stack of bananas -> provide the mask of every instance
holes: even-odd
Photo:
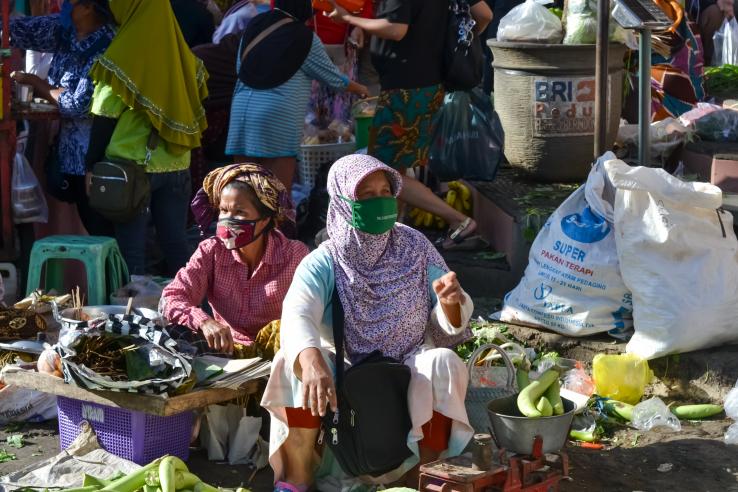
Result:
[[[472,211],[471,192],[467,186],[458,181],[453,181],[448,183],[449,190],[445,198],[446,203],[458,211],[470,217]],[[426,211],[417,208],[413,208],[409,215],[415,228],[430,228],[434,227],[441,230],[447,227],[446,221]]]

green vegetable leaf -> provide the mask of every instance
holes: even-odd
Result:
[[[23,436],[22,434],[14,434],[9,436],[8,436],[6,440],[8,445],[15,448],[21,448],[25,446]]]
[[[0,463],[16,460],[16,455],[11,453],[8,453],[5,449],[1,449],[3,450],[0,450]]]

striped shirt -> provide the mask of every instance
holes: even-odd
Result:
[[[343,90],[349,85],[349,79],[331,62],[318,36],[314,34],[311,49],[303,65],[292,78],[280,86],[266,90],[259,90],[248,87],[238,80],[236,86],[231,111],[230,124],[226,150],[226,154],[268,158],[279,157],[293,157],[298,155],[313,80],[317,80],[335,90]],[[240,70],[240,58],[237,69]]]

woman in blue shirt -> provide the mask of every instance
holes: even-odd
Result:
[[[88,148],[92,119],[89,113],[94,86],[88,74],[93,63],[107,48],[114,36],[114,31],[109,24],[112,20],[107,0],[65,0],[61,13],[57,15],[15,18],[10,21],[11,44],[17,48],[55,54],[46,81],[32,74],[15,73],[14,78],[17,82],[33,86],[35,96],[43,98],[57,105],[60,113],[60,127],[56,155],[58,169],[49,173],[48,185],[50,193],[56,197],[77,205],[78,212],[87,231],[93,235],[112,235],[112,226],[89,207],[84,185],[85,157]],[[55,175],[61,178],[54,180]]]

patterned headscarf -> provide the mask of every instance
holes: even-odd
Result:
[[[245,163],[247,164],[235,164],[219,168],[209,173],[205,178],[203,184],[203,190],[207,195],[210,205],[217,210],[220,205],[220,200],[223,189],[232,182],[238,181],[248,184],[253,190],[260,202],[267,208],[273,212],[277,224],[286,220],[294,222],[295,218],[295,212],[286,189],[279,179],[270,171],[258,165]]]
[[[350,224],[352,213],[349,205],[339,195],[355,201],[357,187],[365,177],[377,171],[385,171],[395,196],[399,195],[402,185],[401,174],[372,157],[365,155],[351,155],[339,159],[332,167],[328,176],[328,191],[331,198],[328,211],[327,228],[329,239],[320,246],[328,249],[333,259],[336,285],[345,313],[345,329],[346,351],[352,361],[356,362],[377,349],[387,356],[402,360],[424,342],[432,304],[429,290],[428,267],[433,266],[445,272],[448,268],[439,253],[422,233],[398,223],[386,234],[374,235],[355,230]],[[447,346],[452,343],[443,334],[430,331],[436,346]]]

